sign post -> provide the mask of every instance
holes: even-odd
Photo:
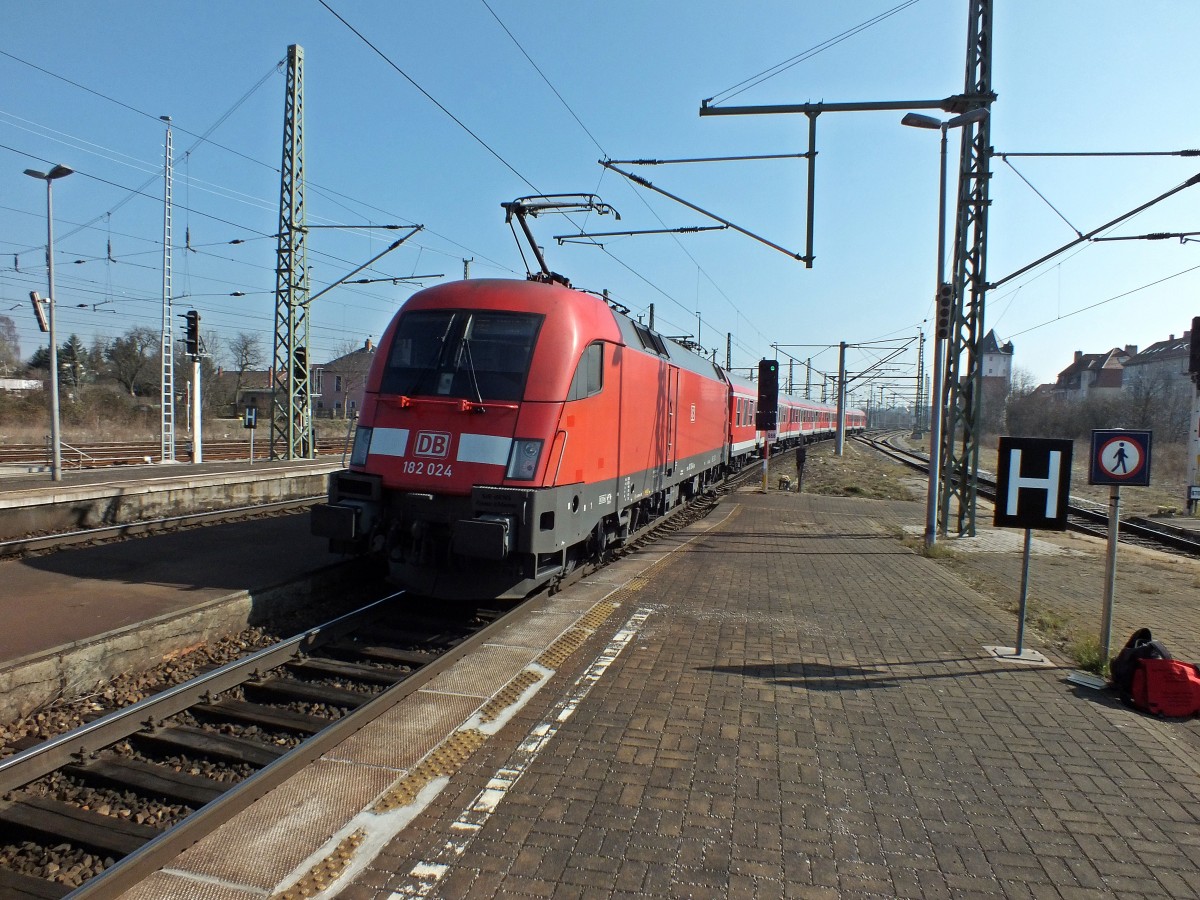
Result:
[[[1045,657],[1033,651],[1025,651],[1023,645],[1027,606],[1028,580],[1032,529],[1066,530],[1073,444],[1070,440],[1000,437],[997,460],[997,489],[993,524],[997,527],[1020,527],[1025,529],[1018,629],[1015,648],[991,648],[998,657],[1027,662],[1046,662]]]
[[[1110,659],[1112,621],[1114,605],[1117,548],[1119,533],[1120,487],[1124,484],[1146,487],[1150,482],[1151,442],[1152,431],[1093,430],[1089,472],[1089,484],[1110,486],[1109,516],[1105,587],[1100,634],[1101,662],[1105,663]]]
[[[250,429],[250,464],[253,465],[254,455],[254,441],[257,424],[257,407],[247,407],[244,412],[243,424],[245,429]]]

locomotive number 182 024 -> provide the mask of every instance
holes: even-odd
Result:
[[[452,477],[452,464],[407,460],[403,463],[402,470],[404,474],[425,475],[435,477]]]

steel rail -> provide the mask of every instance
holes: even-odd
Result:
[[[256,514],[302,509],[325,499],[324,494],[245,506],[136,521],[123,524],[0,541],[0,558],[43,550],[52,550],[64,546],[181,528],[234,518],[246,519]]]
[[[161,452],[157,444],[138,442],[98,442],[64,448],[64,456],[71,456],[70,460],[64,460],[64,468],[73,471],[109,468],[126,465],[144,465],[147,457],[157,461]],[[16,445],[0,446],[0,465],[18,466],[31,465],[47,465],[47,446],[39,444],[22,444]],[[203,448],[206,461],[233,461],[249,458],[249,441],[205,441]],[[341,438],[323,438],[316,441],[316,453],[322,456],[336,455],[345,451],[347,442]],[[268,450],[255,446],[255,460],[268,461]]]
[[[410,696],[454,664],[494,638],[498,630],[508,627],[512,622],[536,614],[555,601],[546,592],[522,604],[455,646],[402,681],[356,709],[198,810],[181,823],[119,861],[69,894],[69,900],[115,900],[177,857],[181,852],[299,772],[360,729]],[[377,602],[388,602],[399,594]]]
[[[1174,528],[1150,522],[1139,517],[1120,519],[1118,536],[1128,543],[1146,543],[1167,547],[1190,556],[1200,556],[1200,535],[1189,533],[1188,529]],[[1097,504],[1091,509],[1088,501],[1072,498],[1068,507],[1068,514],[1089,523],[1090,527],[1074,522],[1067,523],[1069,529],[1101,536],[1106,534],[1108,519],[1107,508]],[[891,446],[882,442],[858,436],[860,440],[879,452],[918,471],[927,472],[927,463],[923,455]],[[979,478],[979,495],[994,501],[995,482],[989,478]]]
[[[50,739],[21,753],[0,761],[0,795],[19,788],[75,760],[82,760],[94,753],[141,730],[149,722],[164,719],[200,702],[204,697],[222,692],[245,682],[257,673],[277,667],[295,658],[298,654],[344,635],[378,612],[382,606],[405,593],[398,592],[328,622],[306,630],[286,640],[224,665],[214,670]]]

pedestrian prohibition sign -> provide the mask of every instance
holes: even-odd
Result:
[[[1098,485],[1125,485],[1146,486],[1150,484],[1151,431],[1095,430],[1092,434],[1092,445],[1089,484]]]

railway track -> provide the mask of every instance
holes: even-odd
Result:
[[[69,547],[87,546],[128,538],[175,531],[193,527],[226,523],[289,513],[299,511],[325,499],[324,494],[306,497],[157,518],[116,525],[49,534],[36,535],[0,541],[0,558],[22,557],[39,553],[52,552]]]
[[[301,633],[0,760],[0,896],[44,900],[116,897],[179,853],[472,650],[532,604],[528,601],[502,612],[470,604],[431,603],[399,592]],[[607,559],[629,555],[664,535],[708,514],[726,493],[758,474],[752,466],[707,493],[644,526]],[[600,569],[602,562],[582,565],[551,586],[551,594]]]
[[[7,898],[114,897],[390,706],[482,641],[501,616],[471,606],[429,605],[397,593],[228,664],[0,761],[0,830],[6,844],[0,854],[0,894]],[[404,598],[403,627],[387,624],[401,618],[395,607]]]
[[[1120,519],[1118,539],[1124,543],[1192,557],[1200,559],[1200,535],[1188,529],[1175,527],[1137,517]],[[1072,497],[1068,509],[1068,529],[1107,539],[1109,517],[1107,507]],[[890,458],[923,473],[928,473],[928,462],[925,455],[894,446],[886,440],[875,440],[861,435],[857,439]],[[991,477],[981,474],[978,480],[977,494],[994,502],[996,483]]]
[[[97,442],[77,446],[65,444],[61,449],[63,471],[145,464],[161,460],[161,445],[157,442]],[[50,448],[45,444],[17,444],[0,447],[0,466],[35,466],[48,468],[51,463]],[[203,445],[203,457],[206,462],[251,460],[250,445],[247,441],[206,441]],[[316,443],[316,455],[337,455],[348,451],[347,442],[340,438],[319,438]],[[254,460],[267,460],[270,456],[270,441],[257,441],[254,447]],[[176,459],[184,462],[194,460],[189,442],[182,442],[177,446]]]

